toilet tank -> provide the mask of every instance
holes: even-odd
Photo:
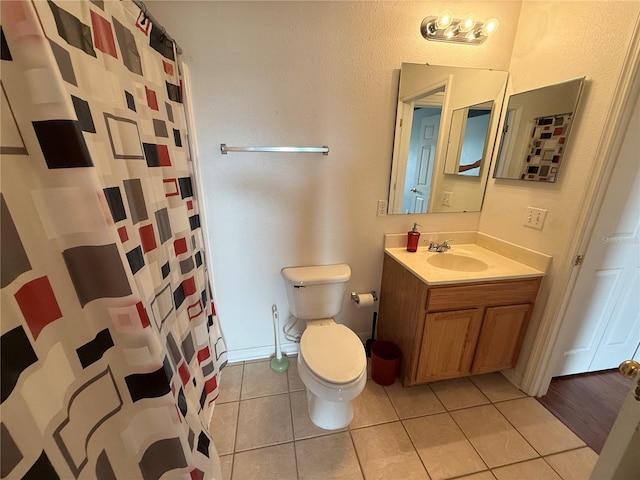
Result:
[[[281,272],[285,283],[290,310],[295,317],[305,320],[332,318],[341,312],[346,285],[351,275],[350,267],[345,264],[331,265],[294,267],[283,268]]]

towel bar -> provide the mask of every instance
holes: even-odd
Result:
[[[329,147],[325,145],[321,147],[274,147],[270,146],[252,147],[229,147],[224,143],[220,145],[221,154],[226,154],[229,152],[282,152],[293,153],[297,152],[306,153],[321,153],[324,155],[328,155],[329,151]]]

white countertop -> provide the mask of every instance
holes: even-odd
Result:
[[[385,252],[400,263],[426,283],[430,285],[440,285],[458,283],[483,282],[495,280],[518,279],[545,276],[545,271],[530,266],[473,243],[463,244],[451,244],[452,248],[444,253],[428,252],[428,246],[419,246],[417,252],[408,252],[405,247],[385,247]],[[431,256],[459,255],[473,258],[485,263],[487,267],[476,271],[469,271],[451,270],[434,266],[428,261]]]

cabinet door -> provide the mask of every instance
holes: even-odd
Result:
[[[479,337],[472,369],[472,374],[479,374],[502,370],[514,367],[518,358],[530,316],[531,304],[516,305],[487,308]]]
[[[470,309],[466,310],[434,313],[427,314],[424,329],[416,377],[416,383],[465,376],[469,375],[474,355],[474,351],[482,320],[482,309]]]

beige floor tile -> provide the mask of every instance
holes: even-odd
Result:
[[[290,396],[294,435],[295,440],[330,434],[339,431],[343,431],[347,428],[336,430],[326,430],[319,427],[312,423],[308,412],[306,395],[305,391],[290,392]]]
[[[550,466],[542,459],[538,458],[533,460],[523,462],[497,468],[493,470],[493,473],[498,480],[562,480]]]
[[[543,456],[585,446],[584,442],[578,437],[534,398],[529,397],[495,404],[495,406],[532,446]]]
[[[219,455],[223,455],[230,454],[234,452],[238,415],[239,402],[232,402],[223,404],[216,404],[214,410],[209,428],[215,445]]]
[[[497,402],[519,398],[526,397],[526,394],[517,388],[499,372],[473,376],[469,378],[482,392],[491,402]]]
[[[227,365],[220,373],[220,386],[219,395],[216,401],[216,404],[231,402],[240,400],[240,392],[242,383],[242,379],[244,364],[234,364],[232,365]]]
[[[445,412],[445,409],[431,389],[428,385],[422,385],[404,388],[398,380],[390,386],[384,387],[388,395],[400,418],[402,419]]]
[[[432,479],[437,480],[463,475],[485,470],[487,467],[448,413],[444,413],[406,420],[402,421]]]
[[[458,477],[458,479],[456,480],[496,480],[496,477],[490,472],[492,471],[482,471],[484,472],[479,472],[474,474],[462,477]]]
[[[233,455],[225,455],[220,457],[220,461],[222,473],[222,480],[229,480],[231,479],[233,459]]]
[[[242,400],[264,396],[284,393],[288,392],[287,376],[286,373],[276,372],[271,369],[269,360],[247,363],[244,366],[241,397]]]
[[[276,395],[241,401],[239,406],[238,425],[236,444],[236,452],[261,447],[292,441],[293,437],[292,424],[289,399],[289,393],[281,395]]]
[[[258,479],[263,480],[295,480],[297,476],[294,443],[287,443],[280,445],[272,446],[238,453],[234,455],[233,476],[233,480],[254,480]]]
[[[383,387],[372,381],[367,381],[365,388],[361,394],[353,400],[354,417],[349,427],[351,429],[399,420],[398,417]]]
[[[423,479],[430,479],[402,424],[398,422],[394,422],[351,431],[351,434],[364,475],[367,480],[410,479],[414,480]]]
[[[488,405],[453,411],[451,415],[473,445],[487,465],[492,468],[534,458],[538,456],[536,452],[504,417],[500,413],[493,405]]]
[[[597,460],[599,456],[590,448],[586,447],[575,450],[545,457],[545,461],[550,464],[553,469],[558,473],[563,480],[588,480]]]
[[[310,479],[317,480],[327,480],[334,479],[355,480],[363,478],[351,437],[347,431],[324,436],[295,442],[295,446],[298,471],[298,478],[302,480]]]
[[[298,373],[297,362],[297,356],[289,356],[290,364],[289,368],[287,371],[289,390],[291,392],[302,390],[306,390],[304,384],[300,378]]]
[[[467,378],[454,379],[431,383],[430,386],[446,409],[450,411],[458,409],[481,405],[490,403],[489,401],[475,385]]]

